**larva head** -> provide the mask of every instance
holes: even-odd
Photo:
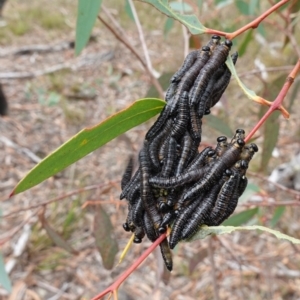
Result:
[[[135,236],[133,242],[138,244],[142,242],[142,239],[139,238]]]
[[[244,147],[245,143],[245,141],[243,140],[244,139],[238,138],[236,142],[237,144],[240,148]]]
[[[223,136],[221,136],[217,138],[217,142],[219,143],[228,141],[227,140],[227,137]]]
[[[210,150],[211,151],[208,151],[207,155],[208,157],[212,157],[217,153],[213,150]]]
[[[166,231],[166,227],[162,227],[162,226],[158,228],[158,232],[161,234],[165,233]]]
[[[130,229],[128,223],[125,223],[122,225],[124,230],[128,232],[130,231]]]
[[[165,213],[169,211],[170,210],[170,206],[168,205],[167,204],[167,203],[162,202],[160,203],[158,208],[160,212]]]
[[[203,46],[201,50],[205,52],[209,52],[210,51],[210,47],[208,46]]]
[[[240,168],[244,170],[248,169],[248,165],[249,165],[247,161],[245,160],[241,160],[240,163]]]
[[[255,143],[251,143],[249,146],[250,149],[254,152],[258,152],[259,149],[258,148],[256,144]]]
[[[227,39],[225,41],[225,46],[227,46],[230,50],[232,46],[232,41]]]

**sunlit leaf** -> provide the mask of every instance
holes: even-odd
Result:
[[[286,209],[286,207],[284,206],[278,206],[280,207],[276,207],[276,210],[275,208],[274,213],[272,219],[270,221],[270,225],[271,227],[275,227],[276,225],[279,221],[283,215]]]
[[[141,0],[141,2],[149,3],[159,10],[161,12],[169,17],[173,18],[177,20],[187,27],[192,34],[201,34],[205,32],[206,32],[207,28],[201,24],[196,15],[184,15],[180,13],[178,13],[171,9],[170,5],[168,0]]]
[[[36,185],[59,172],[88,154],[97,149],[121,134],[138,125],[146,121],[160,112],[165,105],[164,101],[157,99],[142,99],[135,102],[127,108],[111,116],[97,125],[82,130],[46,157],[29,172],[17,185],[11,195],[17,194],[30,188]]]
[[[63,238],[63,237],[56,232],[49,224],[45,218],[43,214],[38,215],[42,225],[42,226],[46,231],[51,240],[59,247],[65,250],[70,253],[74,254],[78,254],[78,252],[73,249]]]
[[[258,230],[272,234],[278,238],[276,239],[281,239],[292,242],[294,244],[300,244],[300,240],[282,233],[278,231],[262,226],[258,225],[246,226],[239,227],[229,226],[221,226],[209,227],[205,225],[201,227],[201,229],[188,241],[193,241],[195,240],[202,239],[209,235],[214,234],[218,235],[231,233],[237,231],[245,231],[245,230],[249,231]]]
[[[75,52],[77,56],[80,53],[87,43],[99,12],[102,0],[78,0],[78,5],[77,18],[76,29]]]
[[[6,290],[10,293],[11,293],[12,289],[11,281],[5,269],[5,265],[4,260],[1,252],[0,254],[0,285]]]
[[[232,216],[228,219],[224,221],[222,225],[227,226],[238,226],[242,224],[246,223],[254,217],[258,212],[258,208],[254,208],[254,209],[245,210],[245,211],[239,213]]]
[[[115,238],[113,236],[113,227],[110,218],[106,212],[100,204],[95,207],[94,228],[94,232],[96,245],[99,251],[102,258],[103,264],[106,269],[112,269],[114,263],[115,257],[118,252],[118,245]]]
[[[205,116],[205,121],[208,126],[212,128],[229,137],[233,136],[233,133],[227,123],[226,123],[221,119],[213,115],[209,115]]]
[[[171,9],[175,11],[175,12],[188,14],[193,12],[193,9],[188,3],[184,2],[171,1],[170,3],[169,1],[169,7],[170,5]]]

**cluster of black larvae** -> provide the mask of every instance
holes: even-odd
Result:
[[[244,191],[247,185],[246,171],[250,160],[258,149],[255,144],[244,145],[245,131],[239,128],[229,143],[226,137],[222,136],[217,139],[217,145],[215,149],[208,147],[200,152],[198,150],[201,140],[203,114],[209,114],[211,108],[219,101],[229,82],[231,74],[225,63],[232,44],[230,40],[220,43],[220,36],[213,36],[207,45],[200,50],[192,51],[186,58],[182,66],[171,79],[171,83],[166,94],[167,103],[159,117],[146,135],[143,147],[139,154],[139,167],[133,176],[133,159],[130,160],[121,182],[122,191],[120,199],[128,199],[128,214],[127,219],[123,226],[126,231],[134,232],[134,243],[140,243],[145,235],[153,242],[170,227],[171,231],[169,242],[165,239],[160,245],[162,255],[168,269],[172,271],[172,258],[171,251],[179,241],[191,238],[203,224],[214,226],[219,225],[232,214],[236,207],[239,198]],[[236,52],[232,57],[235,64],[238,56]]]

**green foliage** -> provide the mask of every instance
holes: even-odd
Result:
[[[283,215],[286,210],[286,207],[284,206],[278,206],[280,207],[276,207],[274,211],[272,219],[270,221],[270,225],[271,227],[275,227]]]
[[[187,27],[192,34],[201,34],[205,32],[206,32],[206,27],[203,26],[195,15],[185,15],[177,12],[173,10],[169,4],[169,0],[140,0],[143,2],[148,3],[152,5],[158,9],[161,12],[167,16],[173,18],[177,20]]]
[[[273,235],[278,239],[280,239],[288,241],[293,243],[294,244],[300,244],[300,240],[282,233],[280,233],[280,232],[263,226],[257,225],[239,227],[229,226],[222,226],[210,227],[203,225],[205,226],[202,226],[198,233],[197,233],[189,240],[192,241],[202,239],[209,235],[214,234],[218,235],[231,233],[237,231],[245,231],[243,230],[250,231],[254,231],[258,230],[269,233]]]
[[[79,54],[88,42],[91,32],[97,18],[102,2],[102,0],[78,0],[78,10],[77,14],[76,33],[75,51],[76,55],[80,55]]]
[[[233,136],[233,132],[228,125],[223,120],[216,116],[212,115],[206,115],[204,119],[206,123],[208,126],[229,137]]]
[[[18,184],[15,188],[12,194],[17,194],[26,190],[36,185],[59,172],[88,154],[105,144],[111,140],[132,128],[144,122],[154,116],[161,111],[165,104],[164,101],[157,99],[143,99],[135,101],[132,105],[107,119],[94,127],[84,129],[45,158],[28,173]]]
[[[253,208],[255,209],[250,209],[234,215],[227,220],[223,222],[223,225],[226,226],[238,226],[248,222],[250,220],[258,213],[258,208]]]

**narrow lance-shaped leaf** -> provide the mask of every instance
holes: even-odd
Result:
[[[113,227],[110,218],[106,212],[101,205],[97,205],[95,209],[94,226],[94,233],[95,237],[96,245],[101,255],[104,267],[107,269],[112,269],[114,262],[115,257],[118,252],[118,245],[116,241],[113,237]]]
[[[276,230],[271,229],[263,226],[258,225],[246,226],[237,227],[231,226],[215,226],[209,227],[205,225],[201,227],[201,229],[188,241],[193,241],[195,240],[202,239],[209,235],[214,234],[218,235],[231,233],[237,231],[245,231],[245,230],[249,231],[258,230],[273,234],[273,235],[277,237],[277,239],[281,239],[292,242],[294,244],[300,244],[300,240],[282,233]]]
[[[77,255],[79,253],[71,247],[63,238],[63,237],[56,232],[50,225],[45,218],[43,214],[41,214],[40,213],[39,218],[43,227],[46,231],[51,240],[59,247],[65,250],[70,253]]]
[[[233,133],[229,126],[221,119],[213,115],[206,115],[204,119],[209,127],[210,127],[229,137],[233,136]]]
[[[239,78],[232,60],[231,56],[228,56],[227,61],[226,59],[226,64],[231,72],[233,77],[236,79],[238,84],[241,88],[245,94],[249,99],[264,105],[268,106],[272,105],[270,104],[272,103],[259,96],[252,90],[246,87],[244,83]],[[279,109],[284,117],[288,119],[289,118],[289,114],[287,110],[282,106],[280,106]]]
[[[102,0],[78,0],[78,5],[77,18],[76,29],[75,52],[77,56],[80,53],[87,43],[99,12]]]
[[[238,226],[247,222],[253,218],[258,212],[258,208],[253,208],[255,209],[251,209],[243,211],[232,216],[228,219],[225,221],[224,221],[222,225],[227,226]]]
[[[157,99],[143,99],[135,101],[131,106],[111,116],[97,125],[82,130],[46,157],[29,172],[17,185],[11,194],[11,196],[24,191],[36,185],[59,172],[98,148],[132,128],[146,121],[160,112],[165,105],[164,101]]]
[[[148,3],[152,5],[161,12],[169,17],[173,18],[177,20],[187,27],[191,33],[192,34],[201,34],[206,32],[207,28],[201,24],[196,15],[184,15],[176,12],[170,7],[169,2],[168,0],[141,0],[141,2],[143,2]]]

